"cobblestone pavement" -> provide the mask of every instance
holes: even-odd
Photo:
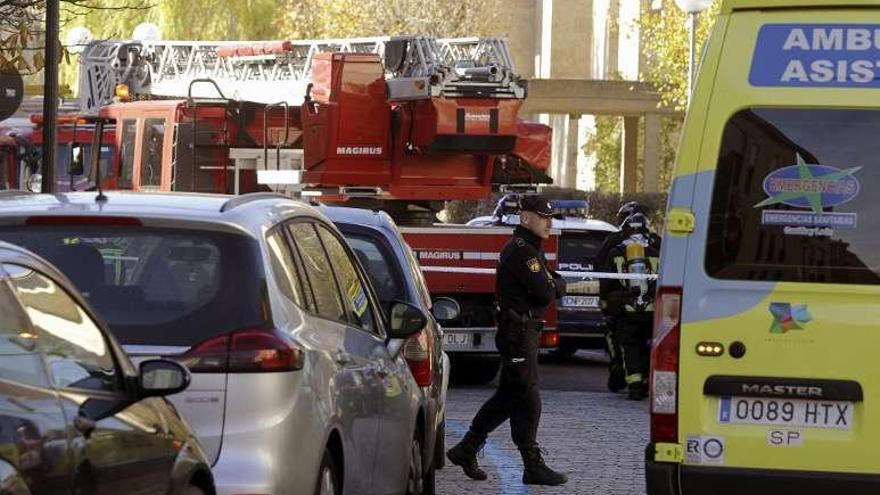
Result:
[[[570,482],[562,487],[529,487],[521,483],[522,466],[518,452],[510,439],[510,431],[507,423],[491,435],[480,462],[491,478],[487,481],[478,482],[467,479],[459,468],[448,463],[437,475],[437,493],[443,495],[496,495],[553,494],[644,495],[643,451],[648,439],[648,411],[646,402],[635,403],[626,400],[624,395],[595,392],[544,390],[542,394],[543,411],[538,440],[547,451],[545,457],[548,465],[567,474]],[[494,391],[490,388],[472,389],[451,388],[447,402],[447,448],[455,444],[465,433],[472,417],[482,403]]]

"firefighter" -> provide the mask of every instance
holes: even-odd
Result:
[[[611,354],[612,360],[609,378],[609,387],[621,388],[620,373],[622,366],[623,382],[628,390],[628,399],[641,400],[647,396],[647,375],[650,357],[649,348],[653,323],[655,281],[635,278],[625,280],[605,279],[601,280],[601,291],[605,305],[605,314],[611,318]],[[659,237],[651,232],[644,214],[638,212],[631,215],[623,222],[617,244],[609,248],[604,258],[600,260],[603,272],[630,275],[649,275],[658,273],[660,248]]]
[[[565,293],[565,281],[559,274],[549,269],[541,250],[541,242],[550,236],[552,209],[550,203],[540,196],[527,196],[520,201],[520,224],[501,253],[496,278],[496,296],[498,328],[495,339],[502,361],[499,386],[495,393],[481,408],[474,418],[464,439],[447,452],[448,459],[454,464],[463,468],[466,475],[474,480],[485,480],[487,475],[478,465],[476,457],[491,432],[509,418],[512,437],[522,456],[524,467],[522,480],[524,484],[560,486],[568,481],[566,476],[546,466],[536,440],[541,410],[541,403],[538,385],[538,349],[544,314],[548,305]]]
[[[625,374],[622,357],[623,351],[621,344],[616,338],[620,337],[612,330],[617,323],[616,317],[620,315],[614,315],[606,308],[605,314],[607,330],[605,334],[606,344],[606,350],[610,358],[607,388],[614,393],[626,388]],[[643,205],[635,201],[630,201],[623,204],[619,209],[616,216],[618,226],[620,230],[607,236],[596,257],[599,266],[614,267],[609,256],[610,251],[620,245],[627,237],[624,232],[624,221],[636,212],[646,216],[646,210]],[[659,252],[661,238],[653,233],[649,233],[649,244]],[[603,297],[603,304],[607,302]]]

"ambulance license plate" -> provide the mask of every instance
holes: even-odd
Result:
[[[599,308],[599,298],[594,296],[564,296],[562,299],[562,304],[564,307],[587,308]]]
[[[719,412],[718,421],[722,424],[746,424],[824,428],[850,430],[853,426],[854,404],[850,402],[794,399],[757,398],[749,397],[721,397],[719,401]]]

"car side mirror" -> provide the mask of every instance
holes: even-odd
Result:
[[[458,302],[454,299],[447,297],[439,297],[433,300],[432,313],[437,321],[442,324],[447,324],[458,319],[461,315],[461,308]]]
[[[165,359],[144,360],[140,365],[139,386],[139,394],[141,398],[172,395],[181,392],[189,386],[191,378],[189,373],[185,367],[177,362]]]
[[[397,301],[392,304],[389,314],[389,337],[396,339],[405,339],[414,334],[424,329],[427,324],[427,316],[417,307],[408,303]]]
[[[85,174],[84,163],[85,159],[84,154],[84,147],[80,144],[73,144],[71,148],[71,157],[70,162],[69,175],[74,176],[81,176]]]

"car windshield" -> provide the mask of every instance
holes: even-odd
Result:
[[[590,271],[594,270],[595,257],[598,253],[609,232],[586,232],[564,231],[561,236],[559,253],[560,259],[560,270],[567,271]]]
[[[44,257],[64,272],[87,298],[123,344],[188,346],[230,331],[261,326],[265,323],[263,304],[265,281],[256,241],[240,235],[203,231],[143,227],[69,226],[47,226],[0,229],[0,239],[26,248]]]

